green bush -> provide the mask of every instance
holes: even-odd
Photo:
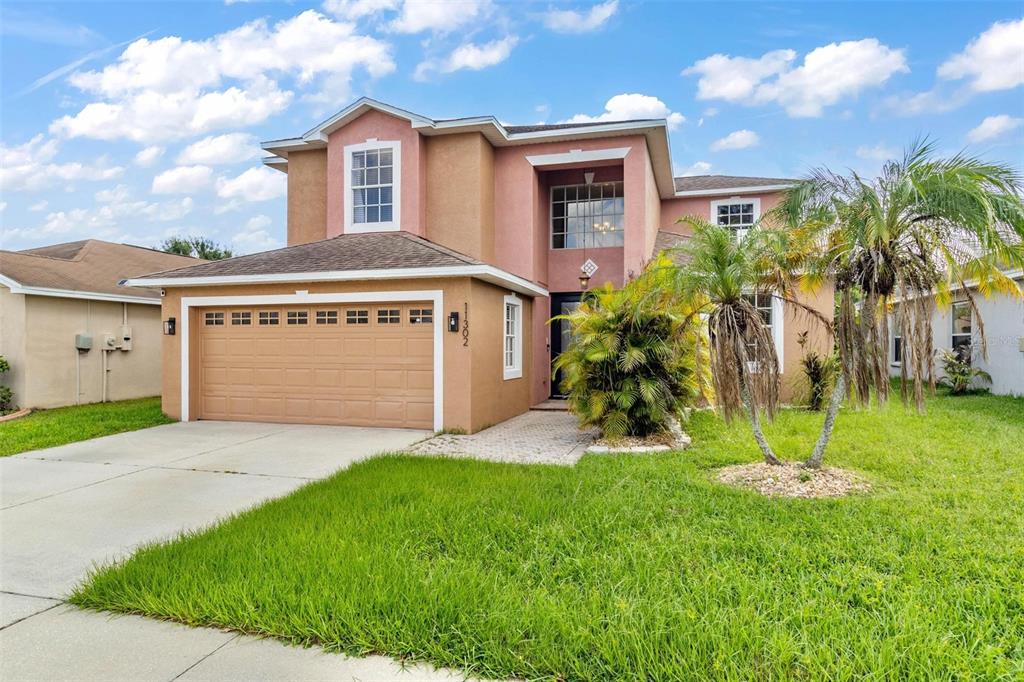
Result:
[[[663,256],[650,263],[638,277],[616,290],[610,284],[586,292],[579,308],[573,313],[558,317],[569,322],[573,338],[568,348],[555,359],[555,367],[563,376],[561,388],[567,396],[570,409],[584,426],[597,426],[605,437],[646,436],[666,431],[670,417],[679,416],[682,408],[695,403],[701,395],[706,395],[705,362],[700,362],[702,325],[694,307],[672,293],[667,281],[671,274],[672,262]]]
[[[0,415],[6,414],[15,410],[14,398],[12,389],[6,386],[0,385]],[[10,370],[10,365],[4,356],[0,355],[0,374],[4,374]]]
[[[986,383],[991,383],[991,376],[983,370],[973,367],[971,363],[971,346],[965,345],[952,350],[940,350],[939,353],[944,375],[938,383],[947,386],[953,395],[964,395],[974,386],[976,380]]]

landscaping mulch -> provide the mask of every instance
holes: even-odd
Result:
[[[729,466],[719,470],[717,479],[726,484],[749,489],[770,497],[819,498],[840,497],[870,491],[870,484],[858,475],[842,469],[834,468],[808,469],[795,462],[789,462],[782,465],[771,465],[761,462],[759,463]]]

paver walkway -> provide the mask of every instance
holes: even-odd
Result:
[[[586,449],[598,435],[596,430],[579,430],[575,416],[565,411],[542,411],[534,410],[472,435],[440,435],[415,445],[409,451],[424,454],[443,454],[512,463],[574,465],[583,455]]]

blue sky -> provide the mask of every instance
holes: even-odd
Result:
[[[363,94],[436,118],[488,114],[513,124],[648,116],[668,117],[676,172],[797,177],[816,164],[871,173],[917,136],[930,135],[949,154],[962,149],[1024,169],[1024,17],[1020,2],[918,3],[796,3],[570,2],[502,3],[491,0],[328,0],[322,4],[246,2],[17,3],[0,4],[0,167],[0,244],[15,249],[90,237],[149,245],[175,234],[205,235],[244,253],[283,245],[285,225],[284,175],[260,166],[258,141],[297,135]]]

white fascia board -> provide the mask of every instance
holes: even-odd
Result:
[[[0,276],[0,284],[8,287],[13,294],[29,295],[113,302],[130,303],[159,306],[162,301],[150,297],[146,297],[104,293],[39,287],[23,286],[7,277]]]
[[[786,190],[792,187],[792,184],[780,184],[778,185],[773,185],[742,187],[736,187],[719,189],[676,191],[674,197],[725,196],[770,192]]]
[[[266,166],[276,168],[283,168],[287,167],[288,163],[287,159],[279,156],[262,157],[262,163]]]
[[[1015,281],[1020,279],[1024,285],[1024,269],[1015,270],[1005,271],[1003,274],[1008,278]],[[955,283],[950,287],[950,291],[959,291],[965,288],[972,289],[978,285],[979,281],[975,278],[964,283],[966,287],[961,287],[959,284]],[[891,303],[898,303],[908,299],[901,296],[893,296],[890,300]],[[912,297],[908,300],[913,300],[919,297]]]
[[[631,147],[618,148],[582,151],[578,150],[562,153],[538,155],[531,155],[526,157],[527,161],[534,167],[538,167],[609,160],[622,160],[630,153]]]
[[[341,125],[350,116],[354,117],[363,113],[368,109],[374,109],[393,116],[407,120],[414,124],[423,124],[432,125],[434,120],[367,97],[363,97],[320,124],[310,130],[301,137],[305,140],[318,139],[325,139],[325,134]]]
[[[221,285],[236,285],[278,283],[410,279],[454,277],[472,277],[533,297],[545,297],[549,295],[546,289],[527,280],[490,265],[466,265],[425,268],[411,268],[264,274],[155,278],[138,278],[125,280],[125,286],[164,287],[187,287]]]

